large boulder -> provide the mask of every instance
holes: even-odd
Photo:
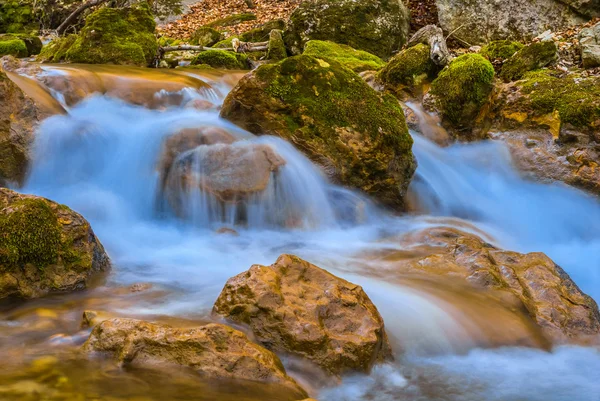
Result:
[[[249,270],[229,279],[212,309],[215,313],[237,323],[248,325],[259,342],[275,352],[287,352],[309,359],[330,373],[337,374],[347,371],[368,371],[376,363],[391,359],[392,355],[381,316],[361,287],[337,277],[318,267],[291,255],[281,255],[274,265],[268,266],[254,265]]]
[[[516,40],[529,40],[549,29],[555,30],[584,22],[594,16],[600,16],[600,0],[509,0],[487,1],[457,0],[436,0],[439,22],[446,33],[453,32],[454,36],[471,45],[481,45],[493,40],[511,39]]]
[[[113,359],[121,365],[131,365],[145,367],[165,365],[178,365],[188,367],[207,377],[219,379],[240,379],[281,385],[300,398],[306,397],[306,393],[293,379],[288,376],[279,358],[271,352],[251,342],[244,333],[221,324],[209,324],[195,328],[176,329],[166,325],[125,318],[113,318],[102,322],[93,329],[89,338],[83,346],[84,351],[91,353],[103,353],[111,355]]]
[[[421,43],[414,46],[410,47],[402,51],[389,60],[383,69],[379,72],[378,77],[385,87],[393,92],[399,94],[405,89],[411,91],[427,80],[433,78],[438,70],[438,68],[433,62],[430,57],[430,46]]]
[[[326,60],[333,60],[340,63],[356,72],[360,72],[372,70],[380,70],[385,64],[379,57],[364,51],[354,49],[350,46],[338,44],[330,41],[311,40],[306,43],[303,54]]]
[[[600,66],[600,22],[592,27],[582,29],[578,37],[581,50],[582,63],[584,68],[594,68]]]
[[[12,296],[24,298],[35,298],[58,292],[66,292],[85,289],[93,277],[110,268],[110,261],[101,244],[94,234],[89,224],[82,216],[65,206],[40,197],[25,195],[6,189],[0,189],[0,299]]]
[[[477,287],[500,291],[508,291],[518,298],[533,320],[537,323],[548,338],[559,343],[577,340],[585,341],[591,337],[600,336],[600,313],[597,305],[592,298],[583,293],[563,270],[544,254],[540,252],[525,254],[498,249],[475,235],[446,227],[435,227],[409,234],[409,238],[404,241],[427,248],[428,255],[414,258],[402,258],[396,263],[396,268],[407,273],[422,274],[432,277],[440,275],[464,279]],[[413,249],[413,254],[421,255]]]
[[[243,77],[226,98],[220,115],[252,133],[276,135],[290,141],[314,161],[321,165],[331,179],[348,186],[358,188],[376,197],[385,204],[402,208],[404,195],[416,166],[411,150],[412,140],[408,133],[402,110],[396,99],[376,92],[353,71],[332,60],[327,61],[309,56],[302,55],[288,58],[276,64],[264,65]]]
[[[408,41],[409,23],[410,16],[407,8],[402,0],[316,0],[303,2],[292,14],[285,35],[285,41],[292,54],[301,54],[308,40],[327,40],[347,45],[359,50],[364,50],[383,58],[387,58],[400,49]]]
[[[143,2],[134,7],[118,9],[105,7],[94,12],[87,17],[85,25],[79,34],[57,39],[54,43],[50,43],[41,53],[42,58],[53,62],[66,61],[77,63],[100,64],[128,64],[142,66],[148,66],[153,62],[158,46],[154,31],[156,23],[146,3]]]

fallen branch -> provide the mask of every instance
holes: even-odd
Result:
[[[79,7],[70,14],[60,25],[56,30],[57,35],[62,35],[71,24],[75,22],[75,21],[83,12],[89,8],[96,6],[108,1],[109,0],[91,0],[86,2]]]

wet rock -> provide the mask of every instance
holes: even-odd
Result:
[[[381,202],[394,207],[402,207],[405,192],[416,166],[411,150],[412,141],[405,124],[402,109],[394,97],[377,93],[353,71],[332,60],[327,61],[309,56],[303,55],[288,58],[276,64],[264,65],[243,77],[226,98],[220,115],[249,131],[261,135],[275,135],[288,140],[320,166],[331,179],[348,186],[360,189],[377,197]]]
[[[101,8],[89,15],[86,19],[86,23],[79,34],[67,36],[45,46],[40,55],[40,59],[54,62],[65,61],[77,63],[100,64],[125,64],[143,66],[148,66],[153,62],[158,46],[154,33],[155,29],[154,19],[146,3],[142,3],[130,8]]]
[[[336,43],[348,45],[355,49],[363,50],[383,58],[387,58],[402,47],[408,41],[409,23],[409,11],[401,0],[363,0],[359,2],[352,0],[318,0],[303,2],[292,14],[285,35],[285,40],[289,51],[296,55],[302,53],[305,45],[309,40],[328,40]]]
[[[350,46],[337,44],[329,41],[311,40],[306,43],[303,54],[325,60],[333,60],[351,69],[356,72],[371,71],[375,71],[381,69],[385,64],[380,58],[370,53],[363,51],[354,49]]]
[[[557,47],[555,43],[551,41],[533,43],[521,49],[506,61],[502,67],[500,76],[507,82],[520,79],[528,72],[542,68],[557,60],[558,58]]]
[[[600,336],[600,313],[597,305],[592,298],[583,293],[564,271],[542,252],[525,254],[498,249],[475,235],[466,233],[456,229],[445,227],[437,227],[413,233],[405,241],[422,246],[432,247],[428,256],[399,261],[396,267],[409,273],[423,273],[427,275],[445,275],[463,278],[475,286],[510,292],[520,300],[532,318],[549,338],[558,343],[581,340],[585,341],[591,337]]]
[[[441,71],[436,79],[432,82],[430,94],[433,98],[434,107],[439,111],[444,121],[457,128],[470,128],[474,126],[484,110],[485,106],[489,104],[492,91],[495,72],[490,62],[478,54],[465,54],[453,60],[445,69]]]
[[[309,359],[330,373],[335,374],[356,370],[366,372],[376,363],[391,359],[392,355],[381,316],[361,287],[337,277],[318,267],[291,255],[281,255],[273,266],[254,265],[249,270],[229,279],[212,309],[215,313],[237,323],[248,325],[259,342],[275,352],[287,352]]]
[[[556,30],[585,22],[589,18],[600,15],[600,3],[596,0],[586,0],[582,2],[567,0],[502,0],[491,2],[464,0],[436,0],[439,22],[445,33],[452,32],[454,36],[470,45],[484,44],[493,40],[513,40],[524,41],[532,39],[548,29]],[[589,3],[584,7],[583,2]]]
[[[117,318],[104,321],[94,328],[89,338],[83,346],[83,350],[90,353],[109,353],[115,361],[122,365],[135,365],[145,367],[160,365],[179,365],[188,367],[207,377],[238,379],[280,384],[297,393],[299,398],[305,397],[306,393],[287,375],[281,362],[275,354],[253,343],[241,332],[222,324],[210,324],[195,328],[178,329],[165,325],[152,323],[134,319]]]
[[[51,293],[75,291],[85,289],[93,278],[110,268],[110,261],[101,244],[94,234],[88,222],[80,215],[65,206],[40,197],[25,195],[6,189],[0,189],[0,299],[12,296],[24,298],[38,298]]]
[[[581,50],[582,63],[584,68],[594,68],[600,66],[600,23],[598,23],[592,27],[582,29],[578,37]]]

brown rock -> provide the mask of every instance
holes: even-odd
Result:
[[[35,298],[58,292],[67,292],[85,289],[94,277],[110,268],[110,261],[102,245],[94,234],[90,225],[82,216],[65,206],[37,196],[25,195],[6,189],[0,188],[0,299],[11,296],[26,298]]]
[[[94,328],[89,338],[83,346],[84,351],[108,353],[120,364],[134,364],[146,367],[154,365],[179,365],[188,367],[208,377],[239,379],[280,384],[298,394],[298,398],[306,397],[305,391],[292,379],[287,375],[281,362],[275,354],[251,342],[244,333],[220,324],[210,324],[195,328],[179,329],[168,326],[132,319],[116,318],[104,321]]]
[[[337,374],[351,370],[367,371],[376,363],[393,358],[381,316],[361,287],[337,277],[318,267],[291,255],[281,255],[274,265],[268,266],[254,265],[249,270],[230,279],[217,299],[213,311],[235,322],[249,325],[257,340],[271,350],[278,352],[288,352],[311,360],[330,373]]]
[[[594,300],[582,292],[564,271],[543,253],[534,253],[524,254],[499,249],[484,241],[478,236],[447,227],[437,227],[416,232],[404,239],[408,242],[430,248],[427,256],[421,256],[398,261],[397,268],[409,273],[444,275],[465,279],[476,286],[499,290],[508,290],[520,300],[531,317],[548,337],[557,342],[584,339],[588,337],[600,335],[600,313]]]

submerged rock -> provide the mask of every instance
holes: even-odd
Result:
[[[303,54],[325,60],[333,60],[351,69],[356,72],[360,72],[380,69],[386,64],[378,57],[365,51],[355,49],[346,45],[342,45],[329,41],[311,40],[306,43]]]
[[[284,37],[288,48],[292,54],[301,54],[308,40],[328,40],[336,43],[348,45],[355,49],[367,51],[380,57],[387,58],[402,47],[408,41],[409,23],[409,11],[401,0],[363,0],[359,1],[351,0],[318,0],[303,2],[292,14]]]
[[[324,169],[330,178],[343,184],[360,189],[376,197],[385,204],[396,207],[402,207],[405,192],[416,166],[411,150],[412,141],[405,123],[402,109],[394,97],[377,93],[353,71],[332,60],[327,61],[309,56],[303,55],[288,58],[276,64],[264,65],[243,77],[226,98],[220,115],[249,131],[261,135],[276,135],[290,141]]]
[[[62,61],[68,61],[76,63],[101,64],[126,64],[142,66],[148,66],[153,62],[158,46],[154,32],[155,28],[154,18],[145,2],[134,7],[118,9],[106,7],[95,11],[86,18],[86,23],[79,34],[57,39],[54,43],[47,44],[41,54],[41,59],[55,62]]]
[[[279,358],[271,352],[251,342],[244,333],[220,324],[210,324],[195,328],[178,329],[165,325],[152,323],[134,319],[114,318],[102,322],[94,328],[89,338],[83,346],[84,351],[110,354],[115,361],[122,365],[131,364],[143,367],[150,367],[158,365],[178,365],[188,367],[207,377],[215,378],[238,379],[277,384],[287,387],[301,398],[306,396],[306,392],[291,378],[287,374]]]
[[[80,215],[65,206],[40,197],[20,194],[7,189],[0,189],[0,299],[12,296],[24,298],[35,298],[58,292],[65,292],[85,289],[94,276],[110,268],[110,262],[102,245],[94,234],[88,222]]]
[[[376,308],[361,287],[337,277],[318,267],[291,255],[281,255],[274,265],[268,266],[254,265],[249,270],[229,279],[215,304],[213,312],[232,321],[249,326],[259,342],[275,352],[287,352],[309,359],[330,373],[337,374],[349,371],[369,371],[374,364],[393,358],[384,327],[384,322]]]
[[[506,82],[522,78],[527,72],[543,68],[558,59],[557,47],[555,43],[551,41],[544,41],[531,44],[522,48],[506,61],[502,67],[501,76]]]
[[[445,69],[441,71],[436,79],[432,82],[430,94],[433,95],[433,103],[440,112],[443,118],[452,125],[459,128],[469,128],[474,125],[485,106],[489,103],[493,87],[495,71],[490,62],[478,54],[465,54],[453,60]]]
[[[564,271],[542,252],[524,254],[498,249],[475,235],[466,233],[452,228],[440,227],[428,229],[411,234],[408,242],[432,247],[431,254],[421,258],[401,260],[397,263],[397,268],[410,273],[423,273],[427,275],[445,275],[463,278],[475,286],[510,292],[520,300],[531,317],[548,337],[558,343],[581,340],[585,341],[590,337],[600,336],[600,313],[597,305],[592,298],[583,293]]]

